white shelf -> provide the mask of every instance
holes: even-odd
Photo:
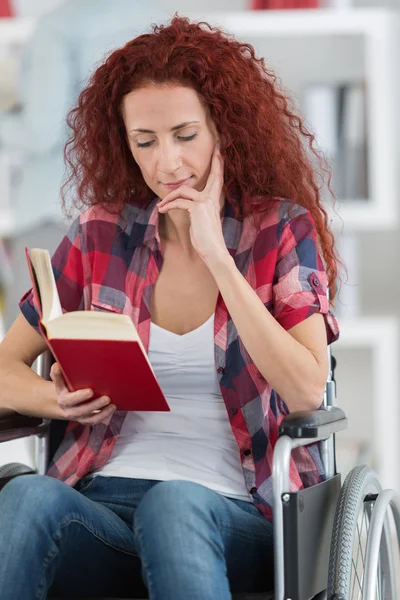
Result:
[[[268,35],[268,37],[317,36],[338,35],[375,35],[379,31],[386,31],[390,26],[390,22],[394,14],[397,18],[397,12],[378,8],[354,9],[276,10],[245,11],[205,13],[190,13],[194,18],[208,21],[210,24],[220,26],[230,31],[234,31],[237,35],[250,37]]]
[[[383,201],[379,202],[363,199],[351,200],[343,200],[337,199],[335,209],[331,206],[324,206],[327,210],[330,222],[330,225],[335,232],[341,231],[344,226],[345,232],[354,231],[392,230],[396,228],[398,224],[398,211],[397,202],[395,207],[391,207],[387,201],[388,206],[387,209],[382,208]]]
[[[25,42],[34,29],[35,21],[31,19],[13,18],[0,18],[0,46],[7,46],[11,44],[21,44]]]
[[[400,354],[400,326],[399,319],[394,316],[371,316],[341,321],[341,334],[339,340],[334,345],[338,348],[370,348],[372,352],[373,367],[372,414],[373,437],[371,441],[371,448],[378,475],[383,487],[394,489],[400,493],[400,470],[398,466],[400,454],[400,437],[398,431],[400,423],[400,381],[399,376]],[[337,402],[340,407],[340,394]]]

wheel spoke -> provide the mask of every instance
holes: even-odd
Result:
[[[353,580],[352,597],[353,599],[355,586],[356,582],[358,579],[360,591],[362,589],[361,584],[358,577],[358,561],[360,550],[360,534],[359,525],[357,521],[357,532],[358,536],[357,553],[356,562],[354,562],[354,557],[353,560],[353,564],[354,572],[355,576]]]
[[[358,581],[360,593],[362,590],[362,583],[359,578],[358,573],[356,568],[355,567],[354,572],[355,576],[353,582],[353,586],[352,597],[353,597],[356,581]],[[354,559],[353,561],[353,566],[354,564]]]
[[[361,598],[363,582],[363,577],[365,565],[365,556],[363,550],[363,542],[364,526],[365,528],[365,539],[368,537],[369,519],[364,505],[361,517],[362,518],[357,520],[356,528],[357,532],[357,554],[355,563],[353,558],[352,560],[355,576],[353,579],[352,593],[351,598],[353,598],[356,584],[358,582],[359,589],[358,598]],[[359,561],[361,555],[361,559],[362,567],[361,573],[359,576]],[[360,528],[360,519],[361,521],[361,531]]]

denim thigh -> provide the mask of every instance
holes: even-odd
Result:
[[[159,481],[107,476],[89,475],[78,482],[74,489],[81,495],[84,504],[91,512],[93,522],[98,517],[103,518],[104,511],[126,524],[130,537],[130,553],[122,550],[103,536],[97,536],[95,528],[80,528],[75,534],[69,536],[70,542],[64,551],[61,563],[49,592],[49,599],[53,596],[62,597],[74,596],[147,597],[147,589],[142,579],[141,562],[136,550],[132,531],[134,519],[135,509],[143,497]]]

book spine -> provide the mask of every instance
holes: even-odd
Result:
[[[59,360],[52,344],[49,338],[48,338],[46,329],[43,323],[40,320],[39,324],[39,328],[43,338],[48,346],[50,351],[58,364],[60,368],[65,381],[70,392],[76,391],[73,386],[69,378],[65,372],[62,365]]]

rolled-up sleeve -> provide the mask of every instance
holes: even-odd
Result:
[[[67,312],[84,309],[84,304],[83,292],[84,284],[83,264],[81,250],[80,221],[78,217],[71,225],[52,257],[52,266],[61,305],[63,312]],[[29,323],[33,327],[39,332],[39,311],[32,288],[24,294],[19,303],[20,309]]]
[[[328,344],[336,341],[339,336],[339,328],[338,323],[331,309],[327,294],[327,275],[321,255],[318,248],[317,235],[315,224],[310,213],[302,208],[301,213],[291,218],[287,218],[281,229],[273,288],[272,314],[286,331],[316,313],[320,313],[324,316],[327,334]]]

